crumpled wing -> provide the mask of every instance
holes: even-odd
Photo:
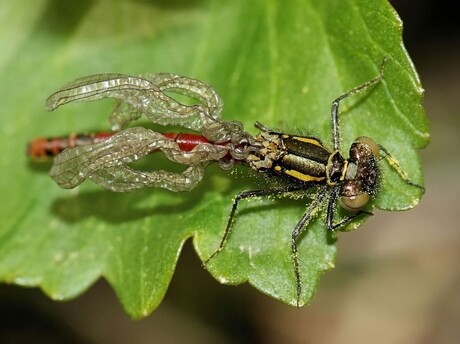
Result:
[[[228,152],[230,148],[211,144],[199,144],[190,152],[182,151],[176,142],[167,138],[160,133],[141,127],[133,127],[119,132],[108,139],[99,143],[71,148],[64,151],[55,158],[49,174],[58,185],[64,188],[73,188],[83,182],[86,178],[90,178],[105,187],[114,191],[130,191],[141,187],[154,186],[166,188],[176,192],[192,188],[202,177],[203,173],[202,169],[209,161],[220,161]],[[164,171],[143,172],[134,170],[126,165],[142,158],[159,149],[172,161],[194,167],[181,174],[174,174]]]

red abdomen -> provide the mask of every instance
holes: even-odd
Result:
[[[116,133],[114,132],[100,132],[86,135],[84,134],[73,134],[64,137],[42,138],[37,138],[30,141],[27,150],[27,154],[31,159],[38,160],[55,157],[65,149],[97,143],[106,140]],[[186,133],[164,133],[163,135],[169,139],[174,140],[179,146],[182,151],[190,152],[190,151],[199,144],[210,143],[204,136],[196,134]]]

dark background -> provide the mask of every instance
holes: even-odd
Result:
[[[453,2],[394,0],[393,4],[404,22],[404,41],[426,89],[425,106],[431,126],[432,143],[421,153],[424,161],[427,192],[419,206],[410,212],[396,213],[379,212],[360,230],[340,235],[337,268],[323,276],[318,293],[309,307],[297,310],[275,301],[247,286],[229,287],[218,284],[201,266],[189,243],[182,253],[177,270],[164,302],[153,314],[141,321],[131,321],[123,311],[113,292],[104,280],[99,282],[78,299],[63,303],[51,301],[38,290],[0,285],[0,343],[201,343],[249,342],[254,343],[410,343],[460,343],[460,277],[459,222],[457,216],[460,186],[458,179],[460,132],[458,101],[460,97],[460,19]],[[195,285],[190,288],[191,279]]]

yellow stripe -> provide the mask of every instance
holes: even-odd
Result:
[[[323,146],[318,140],[313,138],[301,137],[293,136],[292,138],[295,140],[297,140],[305,143],[309,143],[323,148]]]
[[[340,181],[343,181],[345,178],[348,167],[348,163],[349,163],[346,159],[344,163],[344,169],[343,167],[341,178],[340,176]]]
[[[296,170],[285,170],[284,172],[288,175],[305,182],[318,181],[322,181],[326,178],[324,177],[317,177],[302,173]]]

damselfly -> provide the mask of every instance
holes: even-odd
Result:
[[[261,131],[255,136],[245,132],[241,123],[221,120],[222,101],[212,87],[198,80],[173,74],[151,74],[135,77],[118,74],[100,74],[77,79],[49,97],[47,101],[47,108],[54,111],[58,106],[75,101],[114,98],[118,101],[110,119],[114,134],[75,135],[69,138],[37,139],[29,145],[29,154],[33,156],[57,154],[50,172],[51,177],[63,188],[73,188],[88,178],[113,191],[128,191],[151,186],[164,188],[174,191],[190,190],[203,178],[205,168],[209,163],[217,162],[225,169],[232,168],[235,162],[242,163],[270,178],[281,180],[270,187],[240,192],[234,199],[226,227],[219,246],[204,263],[205,265],[223,250],[230,235],[239,202],[244,199],[257,197],[302,195],[315,188],[316,195],[293,230],[291,237],[291,246],[293,266],[296,282],[296,300],[299,307],[302,285],[297,249],[298,238],[307,229],[310,219],[322,205],[326,203],[326,228],[331,231],[341,228],[358,216],[370,213],[363,209],[377,193],[380,179],[379,164],[382,155],[406,184],[424,190],[422,186],[412,182],[389,152],[385,148],[368,137],[358,137],[351,145],[348,159],[340,153],[339,106],[343,99],[368,89],[382,80],[385,59],[376,77],[343,94],[332,102],[331,119],[333,142],[331,151],[317,137],[294,135],[271,129],[257,122],[255,126]],[[169,160],[189,166],[183,173],[175,173],[160,170],[147,172],[134,170],[129,164],[159,149]],[[144,114],[154,123],[164,125],[178,125],[198,133],[194,134],[161,133],[141,127],[127,127],[129,123]],[[170,92],[193,98],[197,103],[187,104],[174,99]],[[346,217],[337,218],[338,204],[349,213]]]

